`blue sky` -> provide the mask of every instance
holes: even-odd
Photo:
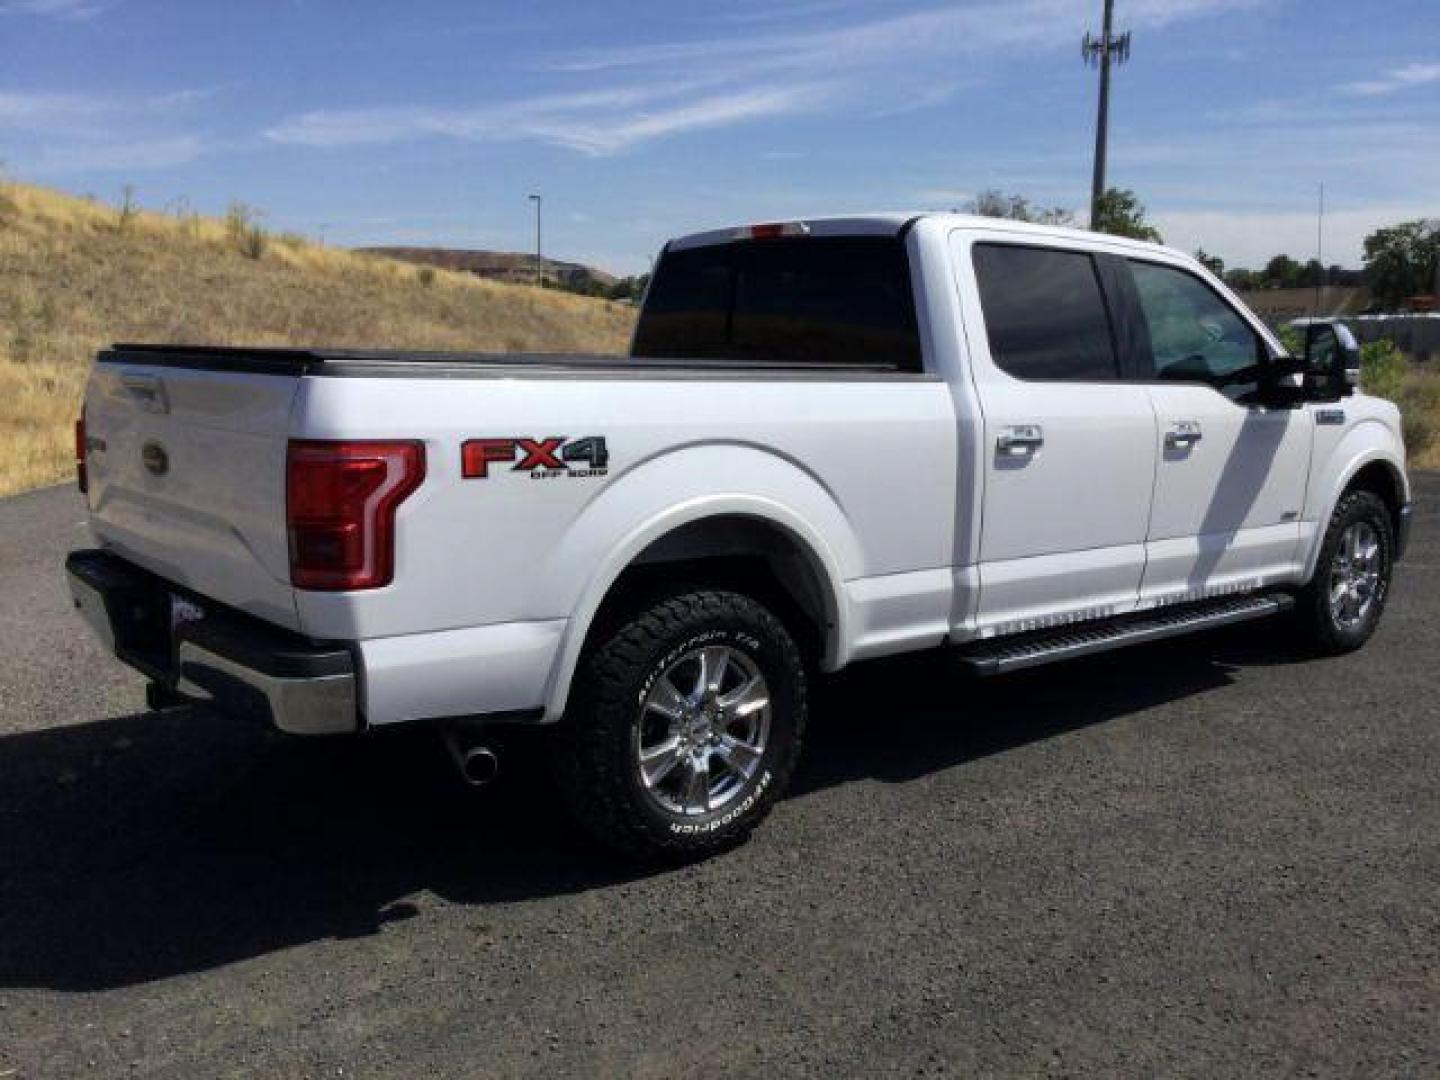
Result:
[[[527,250],[532,242],[531,191],[546,198],[547,253],[633,273],[667,236],[715,225],[863,210],[949,208],[990,187],[1077,209],[1088,201],[1096,78],[1080,61],[1079,39],[1100,21],[1101,0],[611,0],[482,0],[0,0],[0,158],[8,175],[114,200],[128,183],[148,207],[187,204],[214,213],[235,198],[261,208],[270,227],[325,235],[333,244],[412,243]],[[1325,261],[1359,265],[1361,238],[1379,224],[1440,213],[1440,4],[1435,0],[1117,0],[1117,27],[1134,30],[1134,58],[1117,76],[1112,128],[1111,182],[1138,190],[1169,242],[1252,267],[1274,252],[1314,253],[1317,184],[1326,182],[1330,208]]]

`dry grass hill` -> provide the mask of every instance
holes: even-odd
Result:
[[[474,276],[309,243],[300,237],[264,233],[242,206],[223,219],[167,215],[109,206],[31,185],[0,183],[0,461],[0,496],[62,479],[73,471],[73,425],[90,360],[98,349],[117,340],[224,344],[352,346],[382,348],[623,352],[634,315],[629,306],[478,279]]]
[[[532,284],[535,276],[535,255],[529,254],[482,250],[427,247],[376,247],[360,249],[363,253],[372,254],[469,273],[493,280],[524,284]],[[593,286],[604,289],[619,281],[614,275],[582,264],[559,261],[546,257],[542,263],[543,278],[548,282],[560,282],[573,287]]]

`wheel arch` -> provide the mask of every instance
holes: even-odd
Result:
[[[1327,526],[1341,500],[1353,490],[1370,490],[1385,502],[1390,512],[1392,527],[1399,535],[1401,507],[1409,500],[1409,490],[1402,462],[1396,454],[1373,438],[1373,434],[1360,426],[1342,443],[1342,450],[1349,450],[1348,454],[1336,454],[1344,463],[1335,473],[1335,479],[1325,485],[1330,493],[1316,518],[1316,531],[1306,563],[1304,580],[1309,581],[1315,573]]]
[[[852,632],[844,581],[857,575],[860,557],[857,539],[837,502],[814,478],[788,461],[754,448],[709,447],[704,454],[692,449],[652,463],[626,477],[627,482],[585,509],[557,550],[561,559],[585,559],[593,568],[568,606],[570,617],[545,690],[545,721],[557,721],[564,712],[574,676],[599,616],[638,579],[668,574],[673,581],[693,579],[699,563],[712,570],[723,564],[732,577],[744,561],[769,569],[769,585],[781,587],[793,608],[780,614],[798,615],[813,624],[815,653],[823,669],[833,670],[845,664]],[[708,477],[722,475],[752,490],[746,492],[704,493],[694,490]],[[656,492],[666,492],[665,500],[656,506]],[[714,584],[713,572],[703,579]]]

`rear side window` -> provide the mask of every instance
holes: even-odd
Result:
[[[916,372],[922,370],[921,349],[908,260],[902,239],[891,237],[821,237],[747,241],[671,252],[662,257],[639,320],[634,347],[635,356],[665,358],[726,358],[780,365],[838,365]]]
[[[1118,379],[1118,360],[1111,323],[1093,258],[1085,253],[997,244],[976,244],[973,257],[991,353],[996,364],[1009,375],[1026,380],[1102,381]]]

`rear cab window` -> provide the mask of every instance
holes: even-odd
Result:
[[[1115,381],[1121,376],[1112,322],[1093,255],[1081,251],[980,242],[973,247],[973,261],[991,355],[997,367],[1015,378],[1032,381]]]
[[[837,366],[917,373],[923,370],[922,351],[908,256],[903,238],[890,236],[829,236],[749,240],[670,251],[662,257],[640,315],[632,350],[635,357],[727,359],[779,366]]]

